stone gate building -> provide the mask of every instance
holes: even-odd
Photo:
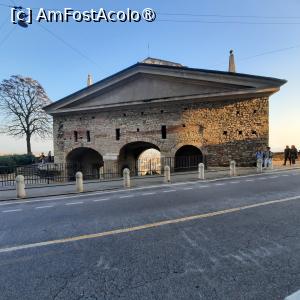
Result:
[[[229,72],[224,72],[190,68],[175,63],[149,58],[100,81],[92,85],[90,77],[87,87],[44,108],[54,119],[54,147],[55,163],[70,163],[77,162],[98,167],[104,164],[105,169],[130,167],[146,149],[154,148],[160,151],[162,157],[174,158],[193,155],[200,156],[210,166],[219,166],[228,165],[230,160],[235,159],[239,165],[252,165],[255,161],[256,148],[267,146],[269,137],[269,96],[278,91],[286,81],[274,78],[235,73],[232,53]]]

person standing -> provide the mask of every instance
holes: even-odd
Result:
[[[267,147],[265,152],[264,153],[264,166],[267,168],[272,167],[272,160],[273,154],[270,147]]]
[[[298,159],[298,152],[295,146],[296,145],[292,145],[290,151],[290,159],[292,164],[295,164],[296,162],[297,157]]]
[[[288,145],[287,145],[284,151],[284,164],[282,165],[286,165],[287,160],[289,160],[291,166],[291,150]]]
[[[262,148],[258,148],[255,155],[256,159],[256,162],[258,162],[258,160],[261,160],[263,165],[264,163],[264,152],[260,149]]]

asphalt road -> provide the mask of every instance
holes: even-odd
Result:
[[[184,183],[134,190],[105,192],[0,203],[0,299],[171,299],[253,299],[257,300],[282,299],[300,289],[300,171],[293,171],[212,181]]]

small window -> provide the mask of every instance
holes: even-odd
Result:
[[[162,115],[164,112],[164,110],[159,111],[161,112]]]
[[[90,131],[87,131],[86,134],[87,143],[88,142],[92,141],[91,140],[90,133]]]
[[[166,125],[162,125],[161,128],[161,133],[162,139],[166,139],[167,137],[167,130]]]
[[[243,133],[244,132],[240,130],[238,131],[239,135],[242,135]]]
[[[186,127],[186,125],[184,124],[182,124],[182,127]]]
[[[127,116],[126,113],[123,113],[123,116],[126,117]]]
[[[257,131],[253,130],[252,129],[252,134],[255,135],[257,135]]]
[[[120,140],[120,129],[118,129],[120,128],[116,129],[116,140]]]
[[[74,131],[74,139],[76,143],[78,140],[78,132],[76,131]]]
[[[227,131],[223,131],[223,135],[227,136],[228,132]]]
[[[144,112],[141,112],[141,115],[144,115]]]
[[[236,115],[240,115],[240,111],[236,111]]]
[[[184,108],[185,112],[188,108],[186,107]]]
[[[95,116],[92,116],[92,119],[95,119]]]
[[[137,128],[137,132],[141,131],[139,130],[141,129]]]
[[[253,109],[253,114],[256,114],[257,112],[256,108],[254,111]]]

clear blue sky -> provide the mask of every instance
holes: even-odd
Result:
[[[178,62],[191,67],[226,70],[229,50],[234,48],[238,72],[283,78],[289,81],[278,94],[271,98],[270,107],[270,145],[276,149],[280,149],[286,144],[296,144],[300,149],[300,106],[299,102],[300,38],[300,0],[226,0],[200,0],[181,1],[177,0],[137,1],[52,1],[0,0],[1,4],[58,9],[69,7],[80,10],[103,7],[112,10],[130,8],[140,10],[146,7],[154,8],[158,15],[157,21],[150,23],[87,23],[41,24],[90,59],[86,59],[60,41],[36,23],[25,29],[9,23],[10,10],[0,5],[0,80],[7,78],[14,74],[29,76],[39,81],[44,87],[53,102],[85,86],[88,72],[92,74],[95,82],[141,60],[148,56],[148,42],[150,46],[150,56]],[[25,152],[25,142],[1,136],[0,152]],[[201,17],[165,15],[167,13],[238,16],[261,16],[278,18],[214,17]],[[163,22],[167,19],[189,21],[193,20],[211,22],[217,21],[226,22],[232,21],[256,23],[299,23],[290,25],[284,24],[203,23],[199,22]],[[33,152],[48,151],[51,146],[51,141],[36,141],[33,145]],[[286,51],[260,56],[250,59],[245,58],[266,52],[296,46]]]

